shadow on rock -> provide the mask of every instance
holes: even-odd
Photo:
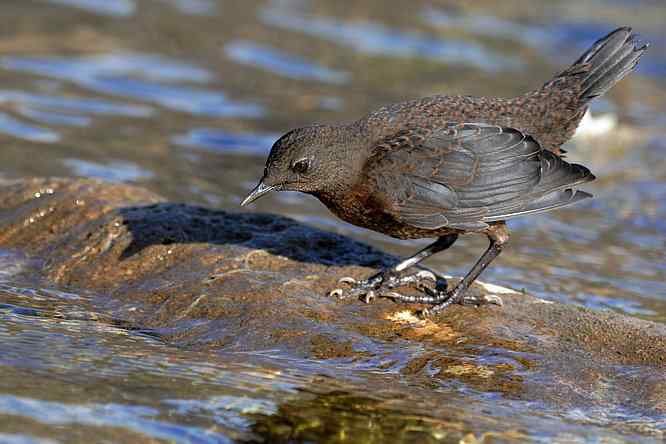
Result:
[[[264,250],[270,254],[282,256],[297,261],[327,265],[348,266],[352,265],[374,267],[386,266],[393,262],[389,257],[366,245],[354,242],[333,233],[321,231],[287,218],[271,214],[253,213],[232,213],[184,204],[164,203],[157,203],[152,205],[127,207],[117,210],[123,219],[123,223],[132,235],[132,240],[122,253],[121,259],[126,259],[153,245],[164,245],[198,243],[221,244],[237,244],[248,248]]]

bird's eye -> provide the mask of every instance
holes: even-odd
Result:
[[[293,163],[292,168],[292,169],[295,173],[302,174],[306,173],[309,168],[310,164],[310,163],[309,159],[302,159]]]

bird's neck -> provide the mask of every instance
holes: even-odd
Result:
[[[361,178],[364,166],[372,151],[372,137],[366,132],[366,128],[356,123],[342,125],[334,128],[335,134],[336,146],[330,154],[331,161],[326,180],[316,192],[311,193],[323,201],[331,202],[351,192]]]

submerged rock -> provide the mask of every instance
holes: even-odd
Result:
[[[414,308],[383,299],[368,305],[356,300],[337,300],[324,296],[341,276],[364,277],[375,268],[392,263],[397,259],[349,239],[312,228],[285,217],[266,214],[235,213],[165,202],[153,193],[136,187],[90,180],[36,179],[4,183],[0,188],[0,248],[22,251],[35,260],[21,272],[27,280],[36,276],[66,289],[82,289],[96,293],[95,303],[112,319],[130,328],[148,331],[171,344],[206,350],[219,350],[261,354],[271,349],[280,359],[304,362],[332,361],[331,374],[373,390],[393,389],[416,409],[435,414],[446,389],[482,396],[500,394],[503,400],[527,402],[556,416],[573,415],[572,420],[583,420],[629,433],[644,433],[662,436],[666,411],[666,326],[616,314],[545,301],[529,295],[491,286],[475,285],[472,291],[501,291],[505,306],[474,307],[453,306],[432,320],[421,320],[413,315]],[[295,405],[281,407],[292,417],[268,420],[257,428],[280,426],[262,433],[280,440],[286,423],[311,422],[310,413]],[[464,402],[449,415],[482,415]],[[613,412],[632,412],[632,421],[614,421]],[[341,396],[317,394],[326,403]]]

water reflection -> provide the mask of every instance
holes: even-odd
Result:
[[[79,8],[100,14],[123,17],[132,15],[136,8],[136,6],[133,0],[47,0],[48,2]]]
[[[78,59],[51,57],[40,58],[10,57],[0,58],[0,67],[10,70],[29,73],[75,83],[82,87],[100,93],[155,103],[173,110],[216,117],[240,116],[245,117],[261,117],[264,113],[263,107],[257,104],[231,100],[221,91],[177,85],[176,81],[206,83],[211,76],[204,70],[189,65],[155,56],[146,56],[134,54],[113,54],[107,56],[89,57]]]
[[[136,12],[137,6],[135,0],[45,0],[52,3],[73,7],[99,14],[121,17],[126,17],[131,16]],[[179,11],[186,14],[197,15],[201,15],[214,13],[216,6],[213,0],[160,0],[166,4],[174,7]]]
[[[442,40],[415,32],[402,32],[395,29],[390,29],[380,24],[367,21],[352,23],[314,16],[307,16],[298,11],[268,8],[261,12],[261,18],[266,24],[289,30],[297,31],[353,48],[354,50],[371,54],[389,56],[426,58],[446,63],[464,64],[489,71],[516,70],[522,67],[521,60],[509,55],[502,55],[473,42],[452,39]]]
[[[63,125],[61,126],[84,127],[90,125],[92,118],[85,116],[81,116],[61,114],[55,113],[56,112],[43,111],[24,106],[22,106],[16,111],[22,116],[30,120],[36,121],[41,124],[58,126]]]
[[[172,5],[179,11],[185,14],[196,15],[214,14],[217,10],[215,0],[160,0],[166,3]]]
[[[437,8],[427,7],[421,13],[424,20],[439,28],[457,29],[462,32],[489,37],[512,39],[523,44],[539,48],[552,46],[559,35],[539,25],[532,26],[490,15],[466,14],[454,13]]]
[[[5,113],[0,113],[0,131],[12,136],[35,142],[55,142],[61,138],[57,133],[46,128],[28,124],[16,119]]]
[[[271,71],[277,74],[296,79],[317,80],[323,82],[338,83],[346,83],[349,78],[349,74],[345,72],[332,70],[328,68],[313,64],[289,54],[284,53],[273,48],[248,41],[239,40],[231,42],[225,46],[225,50],[229,58],[238,63],[260,67]]]
[[[78,176],[99,178],[113,182],[124,182],[135,181],[152,177],[153,173],[143,169],[139,165],[124,161],[114,161],[105,165],[93,162],[86,161],[78,159],[66,159],[62,162],[67,166],[72,169],[74,174]]]
[[[14,90],[0,90],[0,103],[12,103],[20,106],[32,112],[41,110],[62,115],[68,113],[100,115],[114,115],[138,118],[150,117],[153,113],[153,109],[149,106],[129,104],[88,97],[63,96],[53,95],[35,94]]]
[[[159,410],[142,406],[110,404],[75,405],[4,395],[0,395],[0,414],[30,418],[41,423],[59,426],[74,425],[86,425],[98,427],[121,427],[151,438],[169,440],[176,439],[180,442],[215,443],[234,442],[223,435],[212,433],[204,429],[182,425],[177,426],[170,422],[160,421],[156,417],[160,414]]]
[[[261,156],[268,154],[273,143],[279,138],[279,134],[237,133],[232,133],[222,130],[207,128],[196,128],[191,130],[186,134],[178,135],[173,138],[173,142],[178,145],[197,147],[216,152],[231,152]]]
[[[0,441],[6,444],[59,444],[59,442],[51,439],[45,438],[41,438],[27,435],[23,434],[18,434],[0,433]]]

